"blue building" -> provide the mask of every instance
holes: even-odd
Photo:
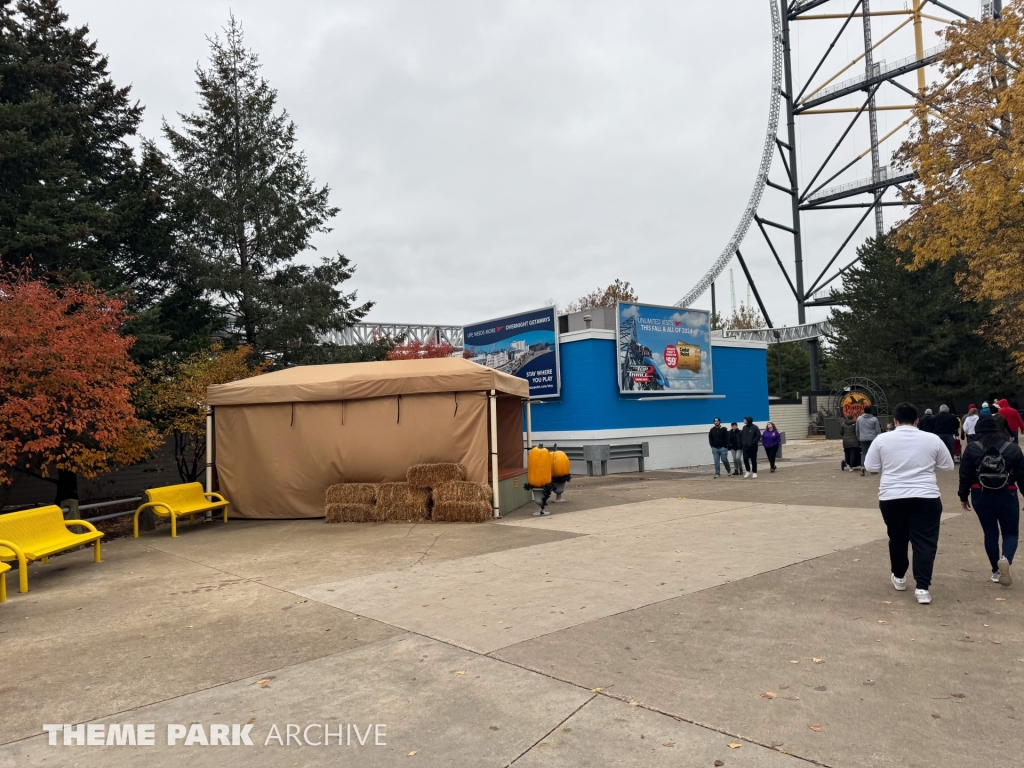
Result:
[[[726,425],[750,415],[762,429],[769,418],[766,343],[724,338],[720,332],[712,332],[713,393],[692,395],[626,394],[619,393],[617,361],[617,335],[613,309],[563,316],[559,337],[561,384],[560,397],[531,402],[533,444],[562,445],[649,443],[650,457],[645,463],[648,470],[683,467],[712,463],[706,434],[717,416]],[[623,461],[610,463],[609,472],[636,471],[636,461]],[[583,465],[573,465],[574,472],[585,472]]]

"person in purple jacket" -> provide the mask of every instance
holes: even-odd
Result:
[[[770,467],[770,473],[776,472],[776,458],[781,442],[781,436],[773,422],[769,421],[761,436],[761,440],[766,452]]]

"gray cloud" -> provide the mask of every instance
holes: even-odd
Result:
[[[342,251],[359,266],[354,283],[362,298],[377,301],[371,321],[464,323],[543,305],[550,296],[563,304],[618,277],[632,282],[644,302],[672,304],[702,275],[728,239],[745,203],[756,172],[768,107],[770,45],[767,9],[762,1],[727,4],[648,0],[644,3],[384,0],[279,2],[65,0],[73,22],[89,24],[119,83],[133,83],[135,96],[147,106],[144,133],[156,137],[161,115],[171,120],[195,107],[194,66],[207,58],[205,36],[217,32],[232,9],[299,129],[298,136],[316,179],[332,187],[332,202],[342,208],[333,232],[315,241],[321,252]],[[766,249],[749,245],[759,285],[782,322],[796,320],[791,298]],[[719,286],[720,307],[727,302],[727,279]],[[745,285],[737,267],[737,293]]]

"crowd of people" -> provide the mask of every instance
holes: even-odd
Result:
[[[985,553],[991,567],[990,581],[1007,587],[1013,583],[1010,569],[1018,546],[1020,510],[1018,491],[1024,494],[1024,454],[1019,445],[1024,419],[1005,397],[992,406],[983,401],[981,409],[972,404],[962,422],[943,404],[937,415],[927,408],[922,417],[915,406],[904,402],[894,409],[892,422],[884,427],[868,405],[860,416],[845,419],[842,428],[844,456],[840,469],[880,475],[878,502],[888,535],[892,585],[898,592],[908,590],[907,570],[913,569],[916,602],[923,605],[932,603],[931,585],[940,531],[942,505],[936,472],[955,470],[955,458],[960,460],[958,496],[962,510],[975,512],[982,528]],[[747,478],[756,478],[758,445],[764,445],[773,473],[781,437],[771,421],[763,432],[747,416],[741,429],[734,421],[728,429],[716,418],[708,436],[715,462],[715,478],[720,477],[720,465],[725,464],[726,476],[738,476],[741,457]]]
[[[1005,433],[1013,443],[1018,444],[1020,432],[1024,432],[1024,422],[1019,411],[1004,397],[991,407],[988,402],[983,402],[980,409],[973,403],[968,406],[967,414],[962,420],[953,413],[948,405],[941,404],[937,415],[928,407],[919,421],[918,428],[922,431],[936,435],[943,442],[954,461],[959,461],[965,446],[977,440],[976,427],[980,418],[990,415],[1000,431]],[[862,415],[847,414],[841,427],[844,455],[841,465],[842,471],[860,471],[865,474],[862,462],[872,441],[882,430],[877,418],[873,415],[871,406],[866,406]],[[891,430],[895,427],[891,423],[887,428]]]
[[[714,479],[721,477],[721,467],[724,463],[726,476],[740,476],[741,462],[744,469],[744,478],[757,479],[758,448],[763,445],[768,460],[771,474],[776,471],[776,459],[782,439],[774,423],[769,421],[763,431],[755,424],[752,416],[745,416],[742,429],[733,421],[728,429],[716,417],[709,433],[709,444],[712,450],[715,470]]]
[[[878,501],[888,531],[892,583],[897,591],[907,590],[908,544],[912,550],[916,600],[921,604],[931,603],[930,585],[938,543],[942,506],[935,472],[954,470],[954,452],[947,437],[948,421],[941,418],[950,412],[943,405],[937,417],[928,409],[920,420],[915,407],[904,402],[894,410],[894,429],[877,436],[864,457],[864,469],[881,474]],[[1017,493],[1024,476],[1024,456],[1017,442],[1024,425],[1019,414],[1004,398],[996,411],[985,402],[980,410],[972,405],[967,418],[957,426],[968,442],[960,461],[958,496],[963,511],[975,511],[982,528],[986,554],[991,567],[990,581],[1006,586],[1013,584],[1010,569],[1018,545],[1020,508]]]

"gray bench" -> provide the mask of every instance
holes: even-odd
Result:
[[[611,445],[557,446],[558,450],[564,451],[571,461],[585,461],[587,465],[587,476],[594,476],[594,462],[600,462],[600,476],[608,475],[608,462],[612,460],[625,459],[638,459],[639,471],[644,472],[644,459],[649,457],[649,443],[645,442],[635,444]]]

